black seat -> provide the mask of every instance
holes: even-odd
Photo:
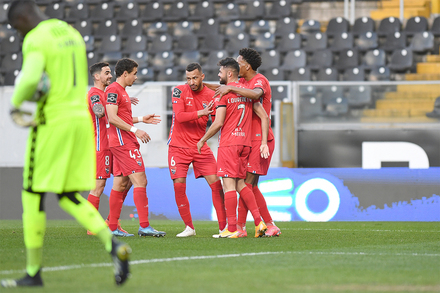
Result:
[[[270,32],[270,26],[268,21],[262,20],[257,20],[253,22],[252,23],[249,30],[249,34],[252,35],[258,35],[263,34],[267,32]]]
[[[261,72],[268,80],[275,81],[280,81],[285,80],[285,76],[284,71],[277,68],[271,68],[273,69],[262,70]]]
[[[88,19],[89,17],[89,10],[90,12],[89,6],[87,3],[81,0],[77,0],[79,1],[68,2],[69,8],[67,11],[68,12],[66,16],[66,21],[74,22],[78,20],[79,19]]]
[[[300,49],[302,45],[302,38],[301,34],[295,33],[287,33],[289,34],[282,35],[280,40],[277,46],[277,50],[278,50],[283,53],[289,51],[295,50],[296,49]]]
[[[276,36],[281,36],[287,35],[291,33],[296,33],[297,31],[297,24],[295,19],[291,17],[285,17],[283,18],[278,18],[277,22],[276,23],[276,27],[275,32]]]
[[[207,53],[211,51],[222,50],[224,49],[224,39],[225,39],[224,35],[219,34],[215,35],[216,34],[209,34],[211,35],[206,35],[201,42],[199,48],[202,52]]]
[[[238,20],[234,20],[236,21],[230,21],[227,25],[225,31],[225,35],[229,37],[230,36],[234,37],[241,33],[246,33],[246,24],[244,21]]]
[[[338,71],[335,68],[329,67],[325,68],[323,68],[319,69],[317,74],[316,77],[317,81],[338,81],[339,79],[339,75]]]
[[[17,35],[13,34],[15,35],[7,35],[3,38],[0,37],[0,44],[1,54],[8,53],[17,53],[20,51],[21,47],[21,43],[20,39]]]
[[[340,98],[344,96],[344,87],[342,86],[332,85],[334,86],[322,86],[322,88],[320,88],[320,92],[322,93],[322,98],[323,104],[326,104],[331,100],[335,98]]]
[[[316,70],[320,68],[332,67],[333,65],[333,54],[331,50],[329,49],[322,49],[320,50],[314,51],[311,56],[308,63],[310,68],[314,70]]]
[[[384,50],[380,49],[375,49],[369,51],[365,53],[363,64],[362,64],[364,68],[369,69],[385,66],[386,64],[386,54]]]
[[[209,52],[209,53],[204,64],[203,65],[203,69],[210,70],[216,70],[218,71],[219,66],[217,65],[220,60],[225,58],[228,57],[228,52],[225,50],[213,50]]]
[[[279,68],[281,60],[281,58],[279,52],[276,50],[271,50],[267,51],[263,51],[261,54],[262,63],[259,69],[263,70],[275,68]]]
[[[245,8],[243,12],[240,16],[240,19],[247,20],[252,20],[262,18],[264,14],[265,10],[265,4],[263,0],[254,0],[252,1],[246,1]]]
[[[338,57],[335,62],[335,66],[336,68],[346,70],[344,69],[356,67],[359,65],[359,59],[360,59],[358,51],[355,47],[351,49],[344,49],[340,51]]]
[[[173,35],[176,37],[179,37],[187,35],[192,35],[194,32],[194,23],[191,21],[183,21],[175,24],[173,31]]]
[[[300,117],[300,119],[313,117],[320,116],[323,114],[323,105],[321,97],[314,95],[303,95],[305,96],[300,96],[300,104],[299,102],[300,109],[299,113]]]
[[[394,50],[406,48],[407,44],[406,45],[407,41],[406,34],[403,32],[395,32],[387,35],[385,41],[380,47],[386,51],[394,51]]]
[[[133,52],[129,54],[129,58],[137,62],[140,68],[141,67],[147,67],[149,64],[149,53],[146,51],[136,51],[138,52]]]
[[[132,35],[134,36],[129,36],[126,41],[124,47],[124,52],[130,52],[145,51],[147,48],[147,38],[143,35],[138,35],[136,36]]]
[[[293,69],[288,75],[288,79],[294,81],[310,81],[312,80],[312,76],[311,71],[309,67],[300,67]]]
[[[79,32],[82,36],[91,35],[93,34],[93,25],[91,21],[89,20],[79,20],[75,22],[74,26]]]
[[[343,81],[365,81],[365,71],[363,67],[355,67],[351,68],[344,70],[343,77]]]
[[[14,70],[20,70],[22,65],[22,56],[21,52],[19,53],[9,53],[5,54],[1,61],[1,65],[0,67],[3,72]]]
[[[345,18],[341,17],[338,17],[330,19],[329,23],[328,23],[326,32],[328,36],[339,35],[341,35],[343,33],[347,33],[349,29],[349,23]]]
[[[288,98],[288,86],[284,85],[278,85],[274,86],[271,86],[272,100],[278,100],[282,101]]]
[[[304,50],[309,51],[314,51],[327,48],[327,34],[325,33],[318,32],[313,34],[309,34],[307,37],[306,43],[304,47]]]
[[[379,36],[383,36],[397,32],[401,32],[401,23],[399,19],[394,17],[388,17],[381,20],[379,26],[377,30],[377,32]]]
[[[7,14],[9,7],[9,3],[1,3],[0,8],[0,24],[2,23],[6,23],[8,19],[7,18]]]
[[[348,102],[349,106],[356,107],[363,107],[371,105],[372,101],[372,98],[371,87],[367,85],[360,85],[358,86],[351,86],[349,87],[348,98]]]
[[[179,52],[189,51],[193,51],[198,49],[198,36],[194,34],[190,34],[192,35],[186,35],[178,37],[176,47],[174,50],[174,51]]]
[[[327,116],[332,117],[342,116],[348,114],[349,107],[348,106],[348,101],[346,97],[340,97],[336,98],[333,98],[326,103],[324,108],[325,108],[323,115]]]
[[[62,2],[57,2],[49,4],[46,8],[45,13],[49,18],[55,18],[63,20],[65,19],[65,15],[64,10],[65,12],[66,3]]]
[[[408,70],[412,68],[413,64],[413,54],[411,49],[398,49],[393,52],[391,56],[389,65],[387,66],[392,70],[398,72],[400,72]]]
[[[356,36],[367,33],[368,32],[374,32],[375,30],[375,24],[373,20],[369,17],[361,17],[356,19],[354,24],[352,28],[352,33]]]
[[[144,82],[150,81],[154,81],[155,76],[154,69],[150,67],[144,66],[139,66],[137,76],[139,81]]]
[[[87,54],[87,58],[88,68],[92,65],[100,61],[100,56],[94,52],[88,52]],[[89,84],[94,84],[92,80],[89,75]],[[91,80],[92,82],[92,83],[90,83]]]
[[[122,53],[119,51],[113,51],[111,52],[104,52],[102,55],[101,60],[104,62],[108,62],[112,68],[116,64],[118,60],[122,59]]]
[[[215,5],[213,1],[209,0],[204,0],[202,1],[198,1],[194,10],[194,14],[190,15],[189,20],[196,21],[202,21],[206,19],[209,19],[214,18],[215,14]]]
[[[226,45],[225,44],[225,49],[230,52],[233,53],[237,52],[241,49],[244,48],[249,47],[250,42],[250,38],[248,34],[246,33],[239,33],[238,35],[234,36],[230,36]]]
[[[270,32],[266,32],[266,33],[258,35],[255,36],[255,38],[253,48],[258,51],[270,50],[275,48],[275,35],[271,34]]]
[[[425,32],[421,32],[417,33],[414,34],[410,44],[410,47],[413,52],[421,53],[432,52],[434,49],[434,36],[432,32],[426,31]]]
[[[216,18],[221,22],[230,22],[231,20],[235,20],[240,18],[240,12],[238,4],[237,6],[234,2],[230,2],[228,3],[223,3],[219,8],[215,10],[216,14]]]
[[[290,16],[291,12],[291,8],[292,2],[291,0],[282,0],[280,1],[274,1],[273,0],[271,9],[265,14],[264,18],[267,19],[271,19],[278,20],[278,19]]]
[[[147,28],[147,36],[150,37],[151,37],[168,33],[168,24],[165,22],[160,21],[158,22],[154,22],[150,24]]]
[[[112,36],[107,36],[103,38],[100,45],[98,49],[98,51],[103,53],[106,52],[116,52],[121,51],[121,46],[122,42],[121,41],[121,37],[116,35],[110,35]]]
[[[281,69],[287,71],[291,71],[296,68],[301,67],[305,67],[307,62],[307,56],[304,50],[299,49],[297,50],[288,52],[284,58],[282,62]]]
[[[179,71],[172,67],[167,68],[159,69],[158,73],[156,77],[156,81],[163,81],[161,82],[170,81],[178,81],[182,79],[181,76],[179,79]]]
[[[151,58],[151,62],[154,68],[159,69],[167,68],[175,66],[174,65],[174,55],[173,51],[163,51],[165,52],[160,52],[155,54],[153,58]]]
[[[404,31],[407,35],[411,36],[415,34],[416,33],[421,33],[427,31],[428,31],[428,22],[426,18],[422,16],[415,16],[417,17],[412,17],[408,19],[405,26]]]
[[[127,20],[125,23],[123,28],[121,32],[122,37],[126,38],[130,36],[135,36],[142,35],[143,33],[143,26],[142,22],[137,19],[132,19],[134,20]]]
[[[113,19],[114,18],[114,14],[115,8],[114,10],[115,3],[113,2],[104,2],[97,5],[93,8],[95,9],[91,9],[90,14],[91,18],[97,20]]]
[[[118,33],[118,23],[115,21],[108,19],[109,20],[104,20],[99,23],[97,28],[95,32],[94,31],[94,36],[97,38],[101,38],[105,36],[117,35]]]
[[[83,36],[84,41],[86,46],[86,50],[87,52],[94,51],[95,49],[95,39],[93,35],[89,35],[91,36]]]
[[[358,35],[358,37],[355,41],[356,47],[361,51],[366,51],[372,49],[374,49],[378,47],[378,37],[376,33],[374,32],[365,32],[367,33],[362,33]]]
[[[165,21],[169,22],[182,21],[187,20],[189,16],[189,5],[187,1],[185,0],[178,0],[173,2],[172,2],[169,8],[165,10],[164,11],[164,15],[162,19]]]
[[[5,72],[3,81],[2,85],[11,86],[15,84],[15,81],[17,77],[20,72],[20,70],[16,69],[14,70],[8,70]],[[0,80],[1,82],[1,78]]]
[[[303,23],[300,28],[300,33],[303,34],[307,35],[310,34],[315,34],[319,32],[321,32],[321,26],[320,22],[312,19],[310,20],[308,20]]]
[[[176,63],[176,68],[181,70],[185,70],[187,65],[194,62],[200,63],[201,55],[199,51],[198,50],[194,50],[192,51],[184,51],[178,59]]]
[[[389,81],[390,79],[390,70],[389,68],[385,66],[380,66],[382,67],[378,67],[372,68],[372,69],[369,74],[368,79],[370,81]]]
[[[116,19],[126,21],[124,20],[129,20],[138,19],[139,15],[139,6],[137,2],[132,0],[130,1],[126,1],[122,2],[119,8],[119,10],[116,14]]]
[[[440,16],[437,16],[434,20],[431,27],[430,31],[434,34],[433,35],[437,37],[440,36]]]
[[[333,35],[332,42],[329,48],[333,51],[339,51],[343,49],[348,49],[353,48],[353,44],[354,42],[352,33],[346,32],[342,32],[344,33],[336,33]]]
[[[169,51],[173,49],[173,38],[171,35],[167,34],[161,34],[156,36],[152,37],[152,41],[149,50],[150,51],[154,53],[159,52],[165,51]]]
[[[200,36],[204,36],[212,34],[216,34],[215,35],[219,34],[220,30],[220,22],[213,18],[208,18],[210,19],[205,19],[200,23],[200,27],[197,31],[196,34]]]
[[[162,2],[158,1],[154,1],[150,2],[147,2],[144,8],[140,12],[140,16],[143,21],[150,22],[155,21],[159,21],[163,18],[164,12],[164,8]]]

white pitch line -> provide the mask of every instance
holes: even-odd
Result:
[[[440,233],[440,230],[437,231],[435,230],[426,231],[422,230],[381,230],[379,229],[375,230],[349,229],[330,229],[302,228],[284,228],[281,230],[288,230],[307,231],[340,231],[345,232],[343,231],[352,232],[410,232],[415,233],[413,232],[424,233]]]
[[[330,252],[308,251],[279,251],[277,252],[260,252],[250,253],[232,254],[216,255],[196,256],[180,257],[168,258],[154,259],[136,260],[130,261],[130,265],[146,264],[151,263],[173,262],[180,261],[201,260],[223,258],[230,258],[254,256],[267,255],[285,254],[308,255],[338,255],[361,256],[413,256],[436,257],[440,257],[440,254],[431,254],[409,253],[376,253],[354,252]],[[55,271],[60,271],[85,268],[108,267],[113,266],[113,263],[95,263],[93,264],[84,264],[63,266],[51,267],[46,267],[42,268],[42,272]],[[6,270],[4,271],[0,271],[0,275],[3,275],[19,273],[24,273],[26,270]]]

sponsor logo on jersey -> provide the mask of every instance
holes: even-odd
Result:
[[[94,95],[90,97],[90,99],[92,104],[100,102],[100,100],[99,95]]]
[[[173,89],[173,95],[171,96],[178,98],[180,98],[182,91],[180,89],[176,88]]]
[[[115,103],[117,102],[117,98],[119,96],[115,93],[108,93],[107,96],[107,103]]]

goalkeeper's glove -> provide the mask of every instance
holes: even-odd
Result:
[[[28,118],[32,116],[32,113],[30,112],[21,110],[17,108],[13,108],[10,110],[10,114],[12,119],[14,123],[21,127],[33,127],[37,126],[36,122],[32,119],[30,120],[24,118]]]

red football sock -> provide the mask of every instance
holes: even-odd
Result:
[[[186,226],[190,226],[193,230],[194,228],[190,211],[190,207],[188,199],[186,193],[186,183],[174,183],[175,198],[179,213]]]
[[[261,216],[258,209],[254,194],[253,195],[252,190],[245,186],[239,193],[246,205],[249,209],[254,219],[254,222],[256,226],[261,222]]]
[[[269,212],[267,206],[265,199],[263,195],[259,189],[258,186],[256,186],[252,189],[255,196],[255,197],[261,216],[266,224],[272,224],[272,220],[273,221]]]
[[[228,221],[228,230],[231,232],[235,232],[237,229],[236,220],[237,222],[237,216],[236,212],[237,206],[237,197],[236,192],[234,189],[233,191],[229,191],[225,193],[225,201],[226,213]]]
[[[249,210],[246,204],[241,196],[240,195],[238,206],[238,219],[237,221],[239,225],[241,228],[242,229],[245,227],[248,211]],[[252,185],[248,183],[246,183],[246,187],[247,186],[252,189]]]
[[[224,199],[224,195],[222,187],[220,180],[219,180],[209,185],[211,186],[212,192],[212,199],[214,207],[216,211],[217,217],[218,219],[219,229],[222,230],[225,228],[226,224],[226,212]]]
[[[124,202],[126,198],[129,191],[129,189],[127,189],[123,191],[123,200]]]
[[[109,215],[109,227],[111,231],[113,231],[117,229],[118,222],[120,215],[122,207],[123,202],[122,197],[123,199],[123,192],[120,192],[112,189],[110,194],[109,203],[110,210]]]
[[[100,197],[95,196],[91,194],[89,194],[87,199],[97,210],[99,209]]]
[[[140,226],[143,228],[145,228],[149,226],[148,213],[149,213],[148,204],[148,200],[145,187],[136,187],[138,188],[134,188],[133,195],[135,205],[138,213]]]

